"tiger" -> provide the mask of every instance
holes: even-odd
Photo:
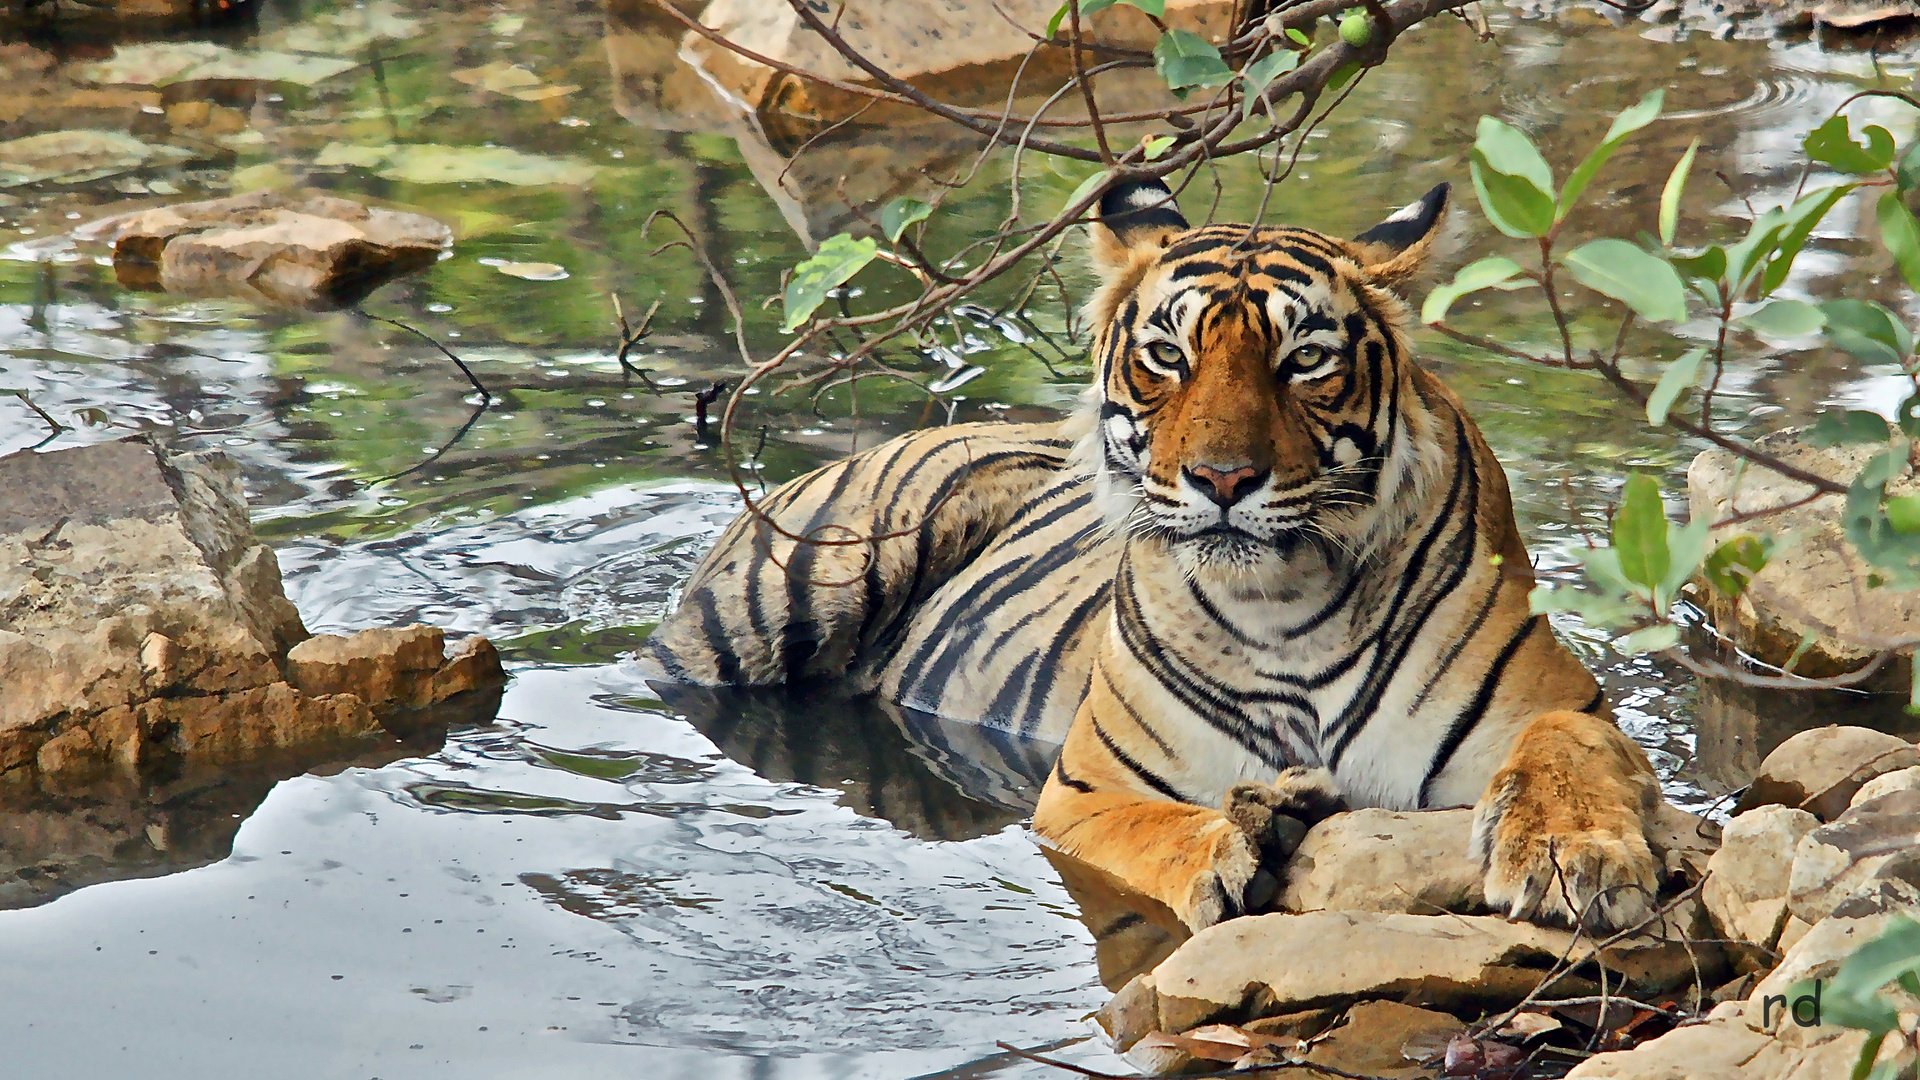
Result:
[[[1031,816],[1039,841],[1167,906],[1192,931],[1261,908],[1275,891],[1275,872],[1312,822],[1341,808],[1476,807],[1471,843],[1490,907],[1513,918],[1613,932],[1652,918],[1660,868],[1646,835],[1661,794],[1647,754],[1613,724],[1600,685],[1530,606],[1534,572],[1516,525],[1504,471],[1459,400],[1411,355],[1405,292],[1429,263],[1451,198],[1445,183],[1350,240],[1291,225],[1189,225],[1164,183],[1134,179],[1108,189],[1089,228],[1091,262],[1101,282],[1089,305],[1094,371],[1083,408],[1060,425],[960,424],[911,434],[788,483],[729,527],[643,650],[642,668],[667,681],[766,685],[837,676],[907,707],[1059,743]]]

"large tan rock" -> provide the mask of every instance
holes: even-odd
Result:
[[[1724,830],[1721,846],[1710,858],[1702,898],[1721,936],[1771,949],[1777,942],[1788,917],[1788,895],[1795,845],[1820,823],[1811,813],[1787,806],[1768,805],[1734,818]]]
[[[71,749],[85,741],[137,761],[138,749],[119,745],[133,736],[121,710],[163,695],[182,697],[242,691],[280,681],[277,659],[289,644],[306,636],[297,613],[282,595],[273,553],[255,540],[246,519],[236,468],[220,454],[164,456],[142,439],[42,454],[22,453],[0,458],[0,687],[0,772],[38,755],[41,743],[74,728],[98,727],[86,741],[74,734],[62,745]],[[71,755],[57,746],[52,759],[64,761]]]
[[[309,635],[282,590],[277,561],[251,530],[236,467],[221,454],[167,454],[142,438],[46,453],[24,452],[0,458],[0,780],[15,770],[30,770],[48,790],[92,782],[101,771],[135,772],[168,755],[191,762],[238,759],[272,751],[366,739],[381,732],[380,716],[503,683],[498,655],[484,639],[470,639],[445,658],[440,631],[423,627],[305,643]],[[282,670],[295,646],[305,646],[306,663]]]
[[[1591,943],[1565,932],[1490,916],[1423,915],[1328,911],[1298,914],[1274,914],[1233,919],[1201,931],[1150,972],[1129,983],[1096,1017],[1121,1050],[1151,1031],[1177,1033],[1211,1021],[1233,1022],[1370,1000],[1388,1000],[1460,1013],[1509,1007],[1530,992],[1563,955],[1579,965],[1595,959]],[[1653,994],[1692,982],[1700,969],[1711,979],[1719,957],[1711,945],[1688,944],[1676,933],[1671,939],[1637,936],[1605,951],[1598,959],[1609,971],[1609,985]],[[1576,974],[1557,981],[1554,989],[1572,997],[1597,988],[1597,982]]]
[[[1920,765],[1920,749],[1896,736],[1862,727],[1838,726],[1812,729],[1789,738],[1765,758],[1758,773],[1733,810],[1737,816],[1762,805],[1777,804],[1805,809],[1823,821],[1832,821],[1844,812],[1862,786],[1881,774]]]
[[[1844,499],[1834,494],[1765,517],[1760,523],[1729,526],[1714,533],[1717,539],[1763,528],[1773,534],[1795,533],[1795,543],[1776,555],[1734,602],[1708,589],[1700,593],[1715,625],[1748,653],[1767,663],[1784,664],[1810,635],[1813,643],[1800,654],[1794,670],[1807,676],[1824,677],[1856,670],[1878,654],[1886,644],[1920,638],[1920,592],[1867,587],[1868,567],[1844,538],[1839,523]],[[1698,455],[1688,469],[1689,504],[1693,519],[1719,521],[1732,515],[1794,504],[1814,492],[1809,486],[1760,468],[1746,468],[1729,452],[1711,449]],[[1804,442],[1797,431],[1782,431],[1759,438],[1756,447],[1808,472],[1846,484],[1883,448],[1861,444],[1822,448]],[[1905,659],[1882,669],[1871,686],[1890,688],[1906,686],[1910,667]],[[1888,487],[1890,492],[1903,495],[1919,488],[1908,469]]]
[[[116,274],[122,285],[193,295],[236,295],[310,309],[327,309],[352,305],[391,278],[431,265],[452,242],[449,227],[424,215],[383,209],[321,194],[262,191],[228,198],[164,206],[93,222],[74,233],[80,239],[105,239],[113,244]]]

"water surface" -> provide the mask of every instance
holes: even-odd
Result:
[[[179,781],[98,803],[8,807],[13,836],[98,835],[87,853],[43,843],[0,893],[0,1034],[20,1075],[863,1077],[1039,1075],[994,1050],[999,1038],[1112,1067],[1082,1020],[1107,997],[1071,901],[1022,829],[1016,792],[955,791],[885,717],[836,700],[778,695],[671,709],[623,662],[738,503],[717,451],[694,426],[692,392],[740,374],[719,300],[687,254],[640,235],[653,209],[673,208],[736,278],[758,348],[777,343],[776,314],[756,306],[821,231],[836,228],[835,163],[886,192],[971,150],[937,127],[849,132],[770,193],[790,147],[715,108],[662,105],[655,37],[590,5],[398,3],[278,3],[216,39],[241,50],[329,50],[355,64],[315,83],[90,84],[111,44],[35,40],[0,52],[28,105],[0,131],[8,139],[76,125],[120,130],[183,154],[82,182],[21,185],[0,196],[0,382],[76,428],[52,439],[26,406],[0,395],[0,449],[57,448],[144,431],[233,454],[307,624],[317,632],[420,619],[501,642],[515,677],[496,720],[284,778]],[[1569,13],[1552,22],[1496,13],[1497,41],[1483,45],[1452,19],[1416,31],[1311,140],[1271,216],[1353,233],[1442,178],[1460,182],[1475,120],[1494,112],[1532,129],[1561,164],[1598,139],[1613,112],[1662,85],[1677,119],[1652,128],[1610,163],[1578,228],[1649,229],[1658,186],[1689,139],[1702,138],[1702,167],[1687,197],[1697,236],[1737,229],[1726,215],[1792,188],[1797,140],[1851,91],[1910,79],[1912,51],[1824,52],[1807,43],[1712,40]],[[98,248],[67,239],[74,225],[120,208],[295,182],[432,213],[457,226],[450,258],[374,294],[366,310],[416,325],[461,353],[502,401],[487,410],[445,358],[404,332],[348,313],[317,315],[121,290]],[[946,352],[898,349],[886,359],[911,378],[756,397],[746,414],[748,481],[774,483],[901,431],[950,420],[1059,416],[1087,372],[1067,311],[1088,281],[1073,259],[1019,311],[942,327]],[[1546,576],[1567,575],[1581,528],[1600,528],[1625,468],[1656,469],[1675,495],[1694,447],[1646,429],[1593,379],[1516,365],[1422,336],[1427,361],[1466,398],[1510,474],[1523,530]],[[1717,419],[1751,433],[1809,417],[1828,401],[1891,409],[1896,378],[1833,355],[1774,351],[1736,369]],[[1573,625],[1564,627],[1683,803],[1711,796],[1696,767],[1692,686],[1651,661],[1624,661]],[[595,166],[584,183],[439,182],[393,167],[315,165],[353,148],[511,149],[548,166]],[[1802,258],[1797,291],[1904,302],[1849,203]],[[992,156],[934,233],[956,247],[1004,214],[1009,162]],[[631,314],[661,302],[638,380],[615,364],[612,295]],[[1497,295],[1466,322],[1520,344],[1548,339],[1538,312]],[[565,92],[525,102],[453,76],[504,59]],[[1249,166],[1221,170],[1216,215],[1234,219],[1259,203]],[[1462,195],[1455,261],[1501,249]],[[1022,195],[1050,209],[1083,174],[1029,168]],[[566,277],[532,282],[500,272],[501,262],[554,262]],[[983,373],[940,393],[951,359]],[[1211,176],[1187,195],[1196,219],[1214,199]],[[1906,138],[1914,118],[1886,109],[1876,118]],[[877,277],[864,303],[904,287]]]

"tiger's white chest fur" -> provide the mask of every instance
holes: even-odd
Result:
[[[1329,767],[1352,805],[1405,809],[1434,804],[1436,767],[1449,732],[1469,707],[1477,657],[1462,658],[1457,636],[1439,629],[1468,623],[1475,609],[1489,607],[1502,584],[1490,566],[1439,581],[1408,544],[1361,568],[1322,546],[1304,545],[1292,554],[1279,586],[1255,593],[1230,582],[1190,578],[1172,567],[1172,556],[1149,545],[1133,545],[1116,582],[1109,675],[1126,681],[1126,692],[1139,708],[1152,710],[1155,728],[1168,740],[1169,781],[1197,803],[1214,804],[1237,781],[1268,781],[1287,764]],[[1480,727],[1505,729],[1504,717],[1492,716]]]

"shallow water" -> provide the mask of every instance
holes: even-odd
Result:
[[[359,65],[315,84],[189,84],[87,115],[29,108],[0,134],[103,125],[199,156],[79,183],[13,187],[0,219],[0,383],[77,427],[52,439],[26,406],[0,394],[0,451],[70,446],[145,430],[235,456],[298,607],[316,632],[419,619],[502,642],[515,677],[496,720],[278,781],[186,782],[129,796],[127,842],[22,866],[0,913],[0,1037],[20,1075],[92,1075],[860,1077],[1040,1075],[993,1047],[1071,1044],[1103,999],[1090,939],[1005,792],[954,791],[885,718],[836,701],[765,698],[670,709],[623,662],[738,501],[692,421],[692,391],[738,374],[718,300],[687,257],[639,234],[652,209],[674,207],[757,299],[841,211],[806,169],[775,199],[772,144],[735,123],[659,111],[633,67],[649,37],[587,5],[265,4],[256,24],[215,35],[238,48],[336,47]],[[1912,51],[1824,52],[1808,44],[1642,40],[1643,27],[1574,12],[1558,22],[1498,18],[1499,41],[1482,46],[1456,21],[1417,31],[1310,146],[1273,216],[1351,232],[1440,179],[1464,180],[1463,150],[1482,111],[1529,125],[1563,163],[1600,136],[1610,114],[1660,84],[1677,114],[1615,158],[1583,223],[1648,227],[1657,187],[1687,141],[1755,199],[1791,188],[1797,139],[1855,88],[1912,77]],[[460,352],[503,402],[476,415],[472,390],[441,356],[400,330],[356,318],[128,292],[71,227],[114,209],[294,180],[434,213],[459,226],[451,258],[375,293],[366,309],[416,325]],[[1589,379],[1517,366],[1423,339],[1429,363],[1466,397],[1511,476],[1522,526],[1545,574],[1566,574],[1580,525],[1598,527],[1624,467],[1660,469],[1672,494],[1694,448],[1646,431]],[[821,396],[762,394],[749,412],[753,471],[773,483],[890,434],[946,419],[1057,416],[1085,374],[1060,296],[1041,289],[1020,322],[949,327],[977,378],[944,394],[878,381]],[[1700,805],[1691,684],[1647,661],[1621,661],[1576,626],[1565,626],[1680,801]],[[1754,432],[1813,414],[1824,401],[1892,408],[1893,377],[1822,354],[1777,352],[1740,368],[1721,419]],[[497,146],[602,170],[584,184],[443,183],[310,163],[330,145]],[[1809,294],[1896,296],[1847,207],[1800,261]],[[920,128],[848,134],[833,159],[911,169],[965,155],[967,145]],[[41,41],[0,54],[23,93],[67,86],[109,46]],[[623,377],[613,358],[612,293],[631,314],[659,299],[658,332],[637,354],[653,385]],[[523,103],[451,77],[499,58],[519,62],[563,95]],[[994,158],[940,235],[975,235],[1003,212],[1006,163]],[[113,817],[115,806],[45,805],[7,819],[19,834]],[[1542,340],[1539,313],[1490,301],[1475,318],[1512,340]],[[1688,211],[1711,224],[1740,203],[1700,170]],[[1226,171],[1218,216],[1241,216],[1258,203],[1246,170]],[[531,282],[500,273],[501,260],[557,262],[566,278]],[[1057,201],[1079,180],[1041,168],[1022,191]],[[941,357],[903,353],[890,359],[928,382],[950,371]],[[348,33],[376,16],[413,27],[372,46]],[[233,111],[233,131],[192,126],[198,100]],[[1456,225],[1461,258],[1495,249],[1485,227]],[[751,309],[753,339],[775,341],[774,314]],[[1062,1050],[1079,1061],[1117,1066],[1089,1041]],[[1905,139],[1912,117],[1878,116]],[[1187,196],[1196,218],[1210,181]]]

